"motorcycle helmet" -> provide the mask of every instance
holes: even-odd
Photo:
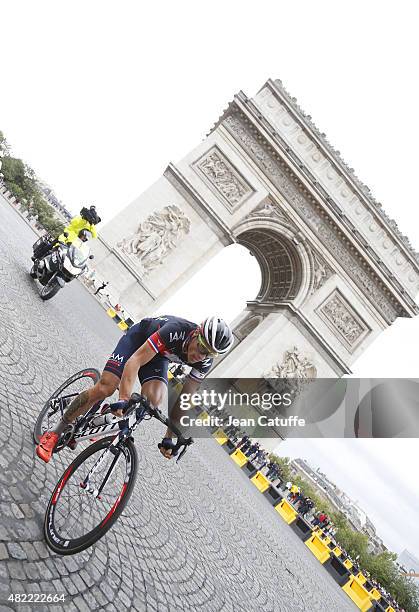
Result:
[[[85,229],[83,229],[79,232],[78,237],[82,242],[85,242],[92,238],[92,234],[89,230]]]

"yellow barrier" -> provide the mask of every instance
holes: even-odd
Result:
[[[259,471],[258,471],[255,476],[254,476],[250,479],[253,484],[257,487],[259,491],[263,493],[264,492],[268,489],[271,483],[267,477]]]
[[[245,454],[239,449],[236,449],[230,456],[237,465],[241,468],[247,463],[247,458]]]
[[[372,608],[372,603],[368,592],[361,583],[357,577],[352,576],[346,584],[342,588],[354,603],[362,612],[366,612]]]
[[[128,329],[128,326],[125,321],[121,320],[117,325],[120,329],[124,331]]]
[[[370,598],[375,600],[378,601],[381,599],[381,593],[375,588],[373,588],[370,592]]]
[[[287,500],[283,499],[279,504],[275,506],[275,509],[280,515],[287,524],[291,523],[297,518],[297,513],[295,509],[289,504]]]
[[[117,313],[116,312],[113,308],[107,308],[109,309],[105,312],[112,318],[114,318],[115,317]]]
[[[227,442],[228,438],[228,437],[222,429],[217,429],[213,434],[217,442],[221,445],[223,445]]]
[[[303,543],[310,549],[310,550],[314,555],[322,564],[326,562],[330,557],[330,551],[327,545],[324,540],[319,537],[317,533],[313,533],[311,537]]]
[[[209,417],[209,415],[205,410],[200,413],[199,414],[197,418],[202,419],[208,419]]]
[[[373,602],[381,600],[381,593],[374,587],[369,593],[364,586],[367,581],[367,579],[360,571],[357,576],[352,576],[348,580],[345,585],[341,587],[361,612],[367,612],[371,610],[373,606]],[[311,537],[307,540],[304,543],[318,560],[323,564],[330,558],[332,553],[337,557],[342,556],[342,550],[336,545],[331,551],[328,546],[331,542],[331,538],[323,533],[323,532],[317,525],[313,530]],[[289,524],[296,520],[298,513],[294,508],[285,498],[280,503],[275,506],[275,509],[285,522]],[[257,488],[262,493],[269,489],[271,483],[265,475],[259,471],[250,479]],[[243,467],[248,462],[248,458],[240,449],[236,449],[230,456],[239,467]],[[214,436],[219,444],[222,445],[226,443],[228,439],[224,431],[220,428],[214,432]],[[349,570],[353,567],[353,563],[348,559],[342,562],[345,568]],[[204,410],[198,417],[203,419],[209,416]],[[396,612],[390,605],[385,612]]]

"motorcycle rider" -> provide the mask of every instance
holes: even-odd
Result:
[[[97,238],[97,231],[96,226],[101,220],[96,211],[96,208],[93,204],[89,209],[85,207],[82,208],[79,216],[72,218],[68,226],[66,226],[62,234],[58,237],[58,241],[64,243],[71,244],[79,235],[82,230],[88,230],[91,234],[92,238]]]
[[[81,229],[76,236],[72,237],[71,241],[67,242],[69,246],[77,237],[82,243],[86,242],[92,238],[92,231],[85,229]],[[39,261],[36,265],[36,269],[38,273],[42,273],[46,265],[45,261],[46,257],[45,255],[44,258]],[[54,244],[54,245],[50,251],[49,254],[53,252],[58,248],[60,243],[66,243],[65,241],[69,239],[64,236],[63,235],[62,240],[58,237],[58,242]]]
[[[132,392],[137,375],[141,385],[141,392],[155,406],[160,406],[165,396],[168,377],[168,368],[170,361],[193,367],[185,379],[181,394],[193,395],[212,366],[213,358],[230,350],[234,341],[232,331],[225,321],[215,316],[208,317],[199,325],[178,317],[167,315],[153,318],[146,318],[129,328],[128,332],[121,338],[106,364],[100,379],[94,386],[78,395],[70,404],[56,428],[43,434],[36,449],[36,453],[43,461],[48,462],[63,431],[79,416],[83,415],[96,403],[110,396],[119,388],[119,402],[113,413],[117,416],[122,416]],[[160,451],[166,458],[170,459],[173,433],[167,429]],[[170,418],[176,422],[182,413],[179,398],[170,414]]]
[[[73,218],[60,236],[52,241],[49,236],[41,237],[33,246],[34,252],[31,259],[35,262],[41,260],[52,252],[53,248],[59,245],[59,243],[70,244],[77,238],[82,230],[86,230],[90,232],[92,238],[97,238],[97,231],[96,226],[101,220],[96,211],[96,207],[93,205],[89,208],[83,207],[80,212],[80,215]]]

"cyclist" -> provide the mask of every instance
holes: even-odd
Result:
[[[211,368],[215,356],[226,353],[233,345],[233,337],[231,330],[225,321],[215,316],[208,317],[199,325],[178,317],[168,315],[154,318],[145,318],[130,328],[120,340],[106,364],[100,379],[94,386],[78,395],[69,406],[55,430],[44,433],[36,449],[37,454],[43,461],[48,462],[58,440],[65,428],[79,416],[83,415],[96,403],[112,395],[119,386],[119,401],[114,412],[115,416],[122,416],[132,392],[137,374],[141,385],[141,392],[155,406],[160,406],[165,396],[168,377],[168,364],[174,362],[193,367],[184,381],[182,393],[193,394],[199,387],[202,380]],[[160,452],[167,458],[171,457],[170,444],[174,433],[167,429]],[[175,421],[179,419],[181,413],[179,400],[175,405],[170,416]]]

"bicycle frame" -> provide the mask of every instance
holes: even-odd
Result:
[[[114,423],[105,424],[100,426],[91,428],[88,433],[83,432],[73,437],[78,441],[87,439],[93,435],[100,438],[104,437],[113,431],[118,428],[119,432],[109,446],[104,450],[80,485],[88,493],[100,499],[100,494],[112,473],[119,455],[120,451],[117,447],[123,443],[125,439],[129,438],[137,427],[149,414],[147,408],[140,406],[135,409],[127,418],[119,420]],[[100,486],[99,489],[95,489],[90,486],[90,479],[109,453],[115,454],[111,465]]]
[[[88,493],[98,498],[101,492],[112,473],[121,450],[121,446],[127,438],[131,438],[134,431],[143,420],[148,420],[154,417],[169,427],[169,420],[164,417],[159,410],[153,407],[148,403],[144,405],[144,397],[134,393],[130,400],[131,404],[124,418],[115,417],[115,421],[97,426],[90,427],[90,419],[96,414],[102,403],[101,401],[94,404],[87,412],[75,425],[70,437],[66,442],[66,432],[64,432],[64,440],[61,447],[64,448],[70,439],[80,442],[94,437],[100,439],[114,433],[114,438],[108,447],[104,450],[80,485]],[[110,452],[115,456],[99,489],[95,489],[90,486],[90,479]],[[193,442],[192,438],[185,439],[176,427],[170,424],[171,429],[178,435],[178,441],[175,447],[176,453],[183,445],[183,449],[177,459],[177,463],[186,451],[187,447]],[[69,400],[78,394],[71,394],[58,398],[54,398],[54,402],[59,402],[59,406],[62,416]]]
[[[116,417],[114,422],[104,424],[100,426],[89,428],[89,423],[92,417],[96,414],[102,403],[101,401],[94,404],[80,420],[75,423],[72,439],[79,441],[87,440],[93,436],[100,438],[107,435],[118,428],[120,423],[126,419],[121,420]],[[68,400],[75,398],[79,394],[75,393],[50,400],[52,405],[53,402],[58,402],[62,417],[68,405]]]

